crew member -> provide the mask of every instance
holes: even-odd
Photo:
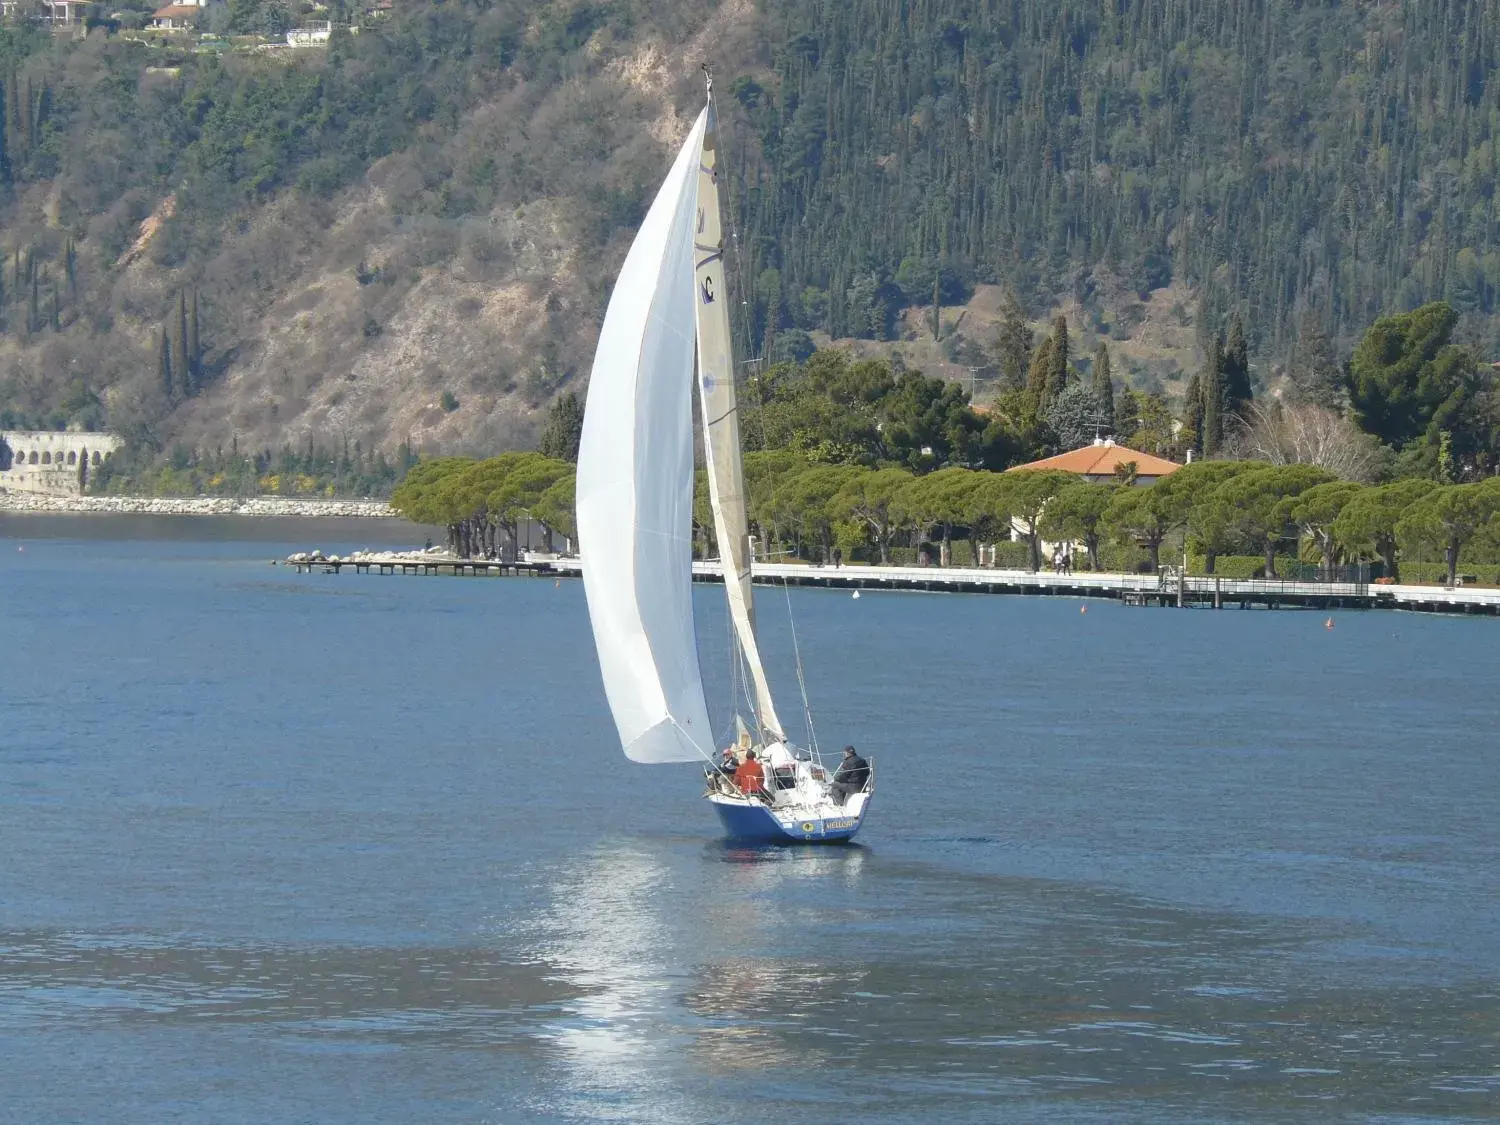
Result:
[[[829,791],[837,804],[841,806],[845,803],[849,795],[862,791],[868,783],[870,772],[868,762],[860,756],[852,745],[847,745],[843,751],[843,758],[835,774]]]
[[[734,780],[740,791],[746,795],[755,795],[767,800],[764,770],[757,758],[754,749],[745,751],[745,759],[735,771]]]

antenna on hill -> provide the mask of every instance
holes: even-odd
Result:
[[[977,381],[977,373],[985,368],[982,366],[969,366],[965,368],[969,373],[970,390],[970,401],[972,405],[976,393]]]

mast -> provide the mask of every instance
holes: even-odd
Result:
[[[784,738],[783,728],[774,708],[753,625],[752,567],[727,297],[724,280],[723,241],[717,174],[717,119],[709,73],[706,121],[697,180],[697,227],[694,241],[695,293],[699,385],[708,481],[726,593],[736,637],[754,686],[756,718],[763,741]]]

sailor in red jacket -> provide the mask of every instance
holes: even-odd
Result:
[[[765,777],[763,767],[756,759],[755,750],[746,750],[745,759],[735,770],[734,781],[741,792],[747,795],[757,795],[765,798]]]

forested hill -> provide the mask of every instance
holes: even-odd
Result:
[[[951,301],[971,279],[1006,282],[1034,306],[1070,292],[1100,320],[1132,311],[1129,295],[1184,281],[1217,325],[1227,309],[1242,311],[1257,351],[1278,358],[1290,349],[1305,311],[1335,336],[1354,335],[1378,316],[1437,298],[1486,318],[1482,338],[1491,341],[1500,274],[1495,191],[1500,119],[1500,4],[1490,0],[1349,3],[1326,0],[944,0],[895,4],[880,0],[762,0],[772,66],[739,81],[735,91],[763,145],[744,219],[758,268],[780,267],[774,298],[839,335],[879,331],[890,323],[884,299],[929,303],[936,269]]]
[[[213,9],[214,40],[139,35],[149,4],[72,39],[23,23],[0,31],[0,252],[0,412],[9,424],[111,423],[146,441],[265,445],[357,439],[383,448],[488,449],[528,437],[547,398],[585,373],[611,275],[701,94],[697,65],[714,62],[728,134],[744,354],[778,354],[803,331],[872,338],[899,336],[904,305],[961,304],[982,281],[1009,286],[1037,318],[1066,303],[1091,338],[1129,337],[1164,288],[1204,341],[1239,312],[1262,372],[1286,356],[1305,323],[1348,342],[1379,315],[1443,297],[1464,316],[1459,335],[1487,349],[1496,341],[1500,260],[1495,209],[1500,0],[1343,3],[1308,0],[561,0],[401,0],[379,19],[341,2],[323,14],[293,0],[237,0]],[[363,26],[317,50],[264,49],[286,25],[326,17]]]

